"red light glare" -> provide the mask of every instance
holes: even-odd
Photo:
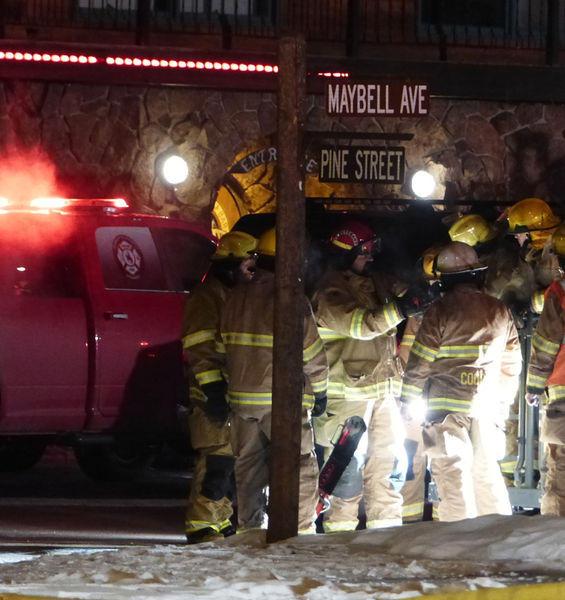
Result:
[[[316,76],[330,78],[328,77],[337,78],[346,78],[350,76],[351,75],[347,72],[318,72]]]
[[[8,199],[4,197],[0,197],[0,208],[4,208],[8,206],[9,206],[10,203]]]
[[[58,209],[62,208],[66,206],[68,202],[65,198],[51,197],[44,197],[42,198],[36,198],[31,201],[29,205],[33,208],[44,209]]]
[[[81,64],[97,64],[102,62],[110,66],[126,66],[162,68],[199,69],[222,71],[226,72],[230,71],[254,73],[278,73],[278,67],[274,65],[251,63],[241,63],[206,60],[183,60],[160,58],[153,58],[110,56],[99,58],[93,56],[49,53],[0,51],[0,60],[26,61]],[[319,73],[320,76],[345,77],[350,74],[344,73]]]

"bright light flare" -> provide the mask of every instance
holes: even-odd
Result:
[[[174,185],[182,183],[187,179],[189,172],[188,166],[185,160],[181,157],[177,155],[171,155],[163,163],[162,170],[162,174],[167,183]]]
[[[0,208],[4,208],[8,207],[10,203],[7,197],[0,197]]]
[[[68,205],[68,200],[63,198],[55,197],[44,197],[33,199],[30,203],[31,207],[43,210],[48,209],[60,209]]]
[[[411,187],[414,194],[419,198],[426,199],[433,193],[436,185],[434,177],[426,171],[418,171],[412,176],[411,183]]]
[[[408,405],[408,411],[412,419],[419,423],[424,421],[426,416],[427,408],[427,404],[425,400],[421,397],[417,399],[412,399]]]

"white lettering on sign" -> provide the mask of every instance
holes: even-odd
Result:
[[[413,116],[427,115],[429,111],[429,97],[427,84],[403,84],[398,82],[384,83],[340,83],[327,83],[327,101],[326,105],[328,114],[345,115]]]
[[[320,182],[379,182],[393,184],[402,184],[404,179],[404,147],[380,147],[342,146],[340,147],[326,147],[321,149],[319,178]]]
[[[346,169],[348,163],[349,149],[345,148],[341,148],[337,149],[321,149],[321,172],[327,173],[327,177],[332,180],[347,181],[349,178]]]
[[[427,111],[424,107],[425,93],[428,87],[424,85],[409,86],[405,85],[403,87],[400,108],[400,114],[427,114]]]

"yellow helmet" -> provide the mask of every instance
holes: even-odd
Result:
[[[559,256],[565,256],[565,224],[561,224],[556,228],[551,237],[551,247],[554,253]]]
[[[474,247],[477,243],[484,243],[493,239],[496,235],[496,228],[485,220],[481,215],[475,214],[467,214],[456,221],[449,230],[449,235],[452,241],[456,241],[465,243]]]
[[[439,278],[439,274],[437,273],[437,269],[436,260],[438,255],[442,249],[444,245],[434,245],[424,251],[421,258],[422,269],[424,274],[425,278],[430,280]]]
[[[230,231],[222,236],[219,241],[216,251],[212,257],[213,260],[220,260],[228,258],[238,258],[240,259],[249,258],[251,253],[255,251],[258,243],[257,239],[251,235],[242,231]]]
[[[271,228],[263,233],[259,238],[256,250],[258,254],[269,256],[275,256],[276,252],[276,228]]]
[[[486,269],[486,266],[479,261],[476,251],[470,245],[460,242],[451,242],[442,248],[437,257],[437,271],[439,275],[452,274],[457,274]]]
[[[507,212],[509,227],[509,233],[518,233],[547,230],[556,227],[562,220],[554,214],[548,204],[543,200],[539,198],[526,198],[517,203],[509,208]]]

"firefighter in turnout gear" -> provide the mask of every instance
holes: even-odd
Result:
[[[539,315],[543,309],[545,293],[549,285],[560,278],[560,271],[557,259],[550,249],[549,240],[561,220],[541,198],[526,198],[511,206],[503,215],[508,221],[508,233],[518,247],[509,248],[502,245],[489,258],[486,291],[500,298],[511,308],[518,328],[522,349],[523,360],[526,365],[530,357],[532,336]],[[525,403],[526,373],[521,376],[520,391],[512,407],[507,425],[507,449],[501,467],[506,477],[520,487],[534,485],[540,469],[537,465],[538,435],[538,423],[537,414],[533,414],[534,426],[528,425],[530,418],[530,410]]]
[[[427,407],[426,419],[423,432],[424,446],[429,457],[440,500],[438,515],[440,520],[453,521],[492,513],[512,514],[506,487],[497,461],[505,451],[503,425],[517,390],[521,365],[521,354],[517,331],[510,311],[501,301],[481,291],[485,268],[479,261],[473,248],[461,242],[451,242],[437,256],[437,269],[445,295],[426,311],[409,355],[402,388],[403,415],[409,420],[409,405],[425,400]]]
[[[508,226],[508,233],[514,236],[522,248],[522,257],[526,264],[530,265],[533,275],[533,288],[530,299],[530,309],[539,315],[543,308],[545,291],[550,284],[560,278],[560,271],[557,259],[551,252],[549,242],[552,234],[562,220],[554,214],[546,202],[538,198],[526,198],[509,208],[507,212]]]
[[[272,403],[272,357],[273,339],[276,232],[272,229],[261,235],[257,248],[258,258],[256,277],[250,284],[234,288],[227,299],[221,321],[221,335],[228,378],[228,397],[231,409],[231,439],[236,461],[235,468],[238,514],[238,525],[240,530],[266,527],[267,493],[269,474]],[[322,341],[319,336],[309,301],[304,295],[304,327],[303,372],[291,375],[303,379],[304,385],[299,497],[299,532],[313,533],[317,500],[318,472],[311,421],[311,413],[319,414],[325,410],[328,374],[328,365]]]
[[[408,467],[406,480],[401,492],[403,497],[403,522],[408,523],[424,520],[425,502],[426,498],[427,458],[424,452],[421,425],[424,415],[421,415],[413,415],[413,418],[405,423],[406,433],[405,446],[408,458]],[[408,360],[409,354],[422,321],[423,315],[408,316],[398,352],[404,368]],[[434,287],[438,285],[439,276],[436,272],[437,256],[444,245],[434,245],[423,252],[421,259],[421,276],[429,285]],[[434,513],[438,508],[434,506]],[[433,515],[435,519],[438,515]]]
[[[230,519],[232,515],[232,486],[234,462],[229,436],[225,375],[223,368],[224,356],[217,351],[216,338],[220,323],[220,315],[229,289],[240,283],[251,281],[255,268],[255,258],[249,254],[255,251],[257,239],[247,233],[234,231],[226,234],[221,238],[212,260],[212,265],[204,281],[186,300],[183,313],[183,347],[193,380],[190,389],[189,426],[191,443],[196,454],[193,476],[185,522],[187,539],[191,543],[205,541],[230,534],[235,532]]]
[[[547,470],[544,483],[544,494],[541,500],[541,515],[565,516],[565,478],[562,474],[565,470],[565,343],[565,280],[552,282],[546,293],[543,311],[539,319],[532,341],[532,351],[528,369],[526,401],[533,406],[537,405],[541,396],[545,397],[547,401],[542,419],[540,438],[545,444],[545,464]],[[562,268],[565,269],[565,225],[560,225],[552,235],[551,246]]]
[[[418,298],[408,293],[399,299],[388,284],[379,286],[378,277],[369,277],[368,268],[381,243],[372,229],[363,223],[352,221],[340,225],[331,237],[329,256],[330,266],[313,297],[313,305],[330,366],[327,414],[314,420],[316,442],[324,448],[326,458],[329,454],[335,433],[348,417],[356,415],[364,418],[367,427],[365,456],[355,455],[330,498],[330,508],[324,513],[323,526],[326,532],[350,530],[357,528],[360,501],[364,499],[367,529],[402,524],[402,498],[400,490],[404,481],[406,462],[404,446],[404,430],[397,402],[402,372],[396,349],[396,325],[418,310]]]

